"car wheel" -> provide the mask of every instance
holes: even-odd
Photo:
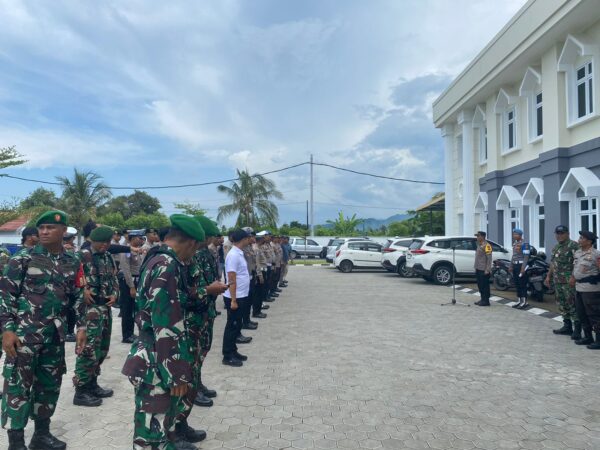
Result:
[[[320,255],[319,255],[321,259],[325,259],[327,255],[327,250],[325,247],[320,253]]]
[[[429,276],[423,276],[422,278],[426,281],[431,283],[432,281],[433,283],[433,278]]]
[[[406,267],[406,262],[400,262],[397,266],[397,272],[400,277],[402,277],[407,278],[411,276],[410,269]]]
[[[290,258],[293,259],[297,259],[298,257],[298,253],[294,250],[290,252]]]
[[[433,280],[435,284],[442,285],[449,285],[452,281],[453,269],[451,265],[445,264],[441,264],[434,269],[433,274]]]
[[[353,270],[353,266],[352,262],[348,260],[343,260],[339,265],[339,269],[344,273],[349,273]]]

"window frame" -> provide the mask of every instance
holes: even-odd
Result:
[[[486,124],[482,124],[482,126],[478,127],[479,149],[479,164],[482,165],[487,163],[488,159],[488,137],[487,128]]]
[[[590,56],[580,58],[577,64],[573,64],[567,72],[566,76],[567,90],[567,129],[575,127],[597,117],[598,115],[596,104],[596,93],[597,89],[596,82],[596,75],[597,69],[595,66],[595,59]],[[579,106],[578,86],[585,83],[585,100],[586,114],[580,117],[578,116]],[[577,78],[577,74],[580,69],[585,69],[586,73],[582,82]],[[588,66],[591,66],[591,72],[588,73]],[[589,94],[589,86],[591,86],[591,97]]]
[[[528,108],[528,143],[531,144],[541,141],[543,138],[543,91],[540,89],[530,93],[527,98]],[[541,123],[538,116],[538,115],[538,111],[541,111]],[[537,134],[541,124],[542,131],[541,134]],[[538,103],[538,96],[542,96],[542,100]]]
[[[519,118],[517,104],[511,104],[503,111],[501,116],[502,134],[501,132],[502,140],[501,151],[502,155],[506,155],[518,150],[520,150],[520,143],[518,133],[519,128],[518,123]],[[511,123],[513,127],[512,134],[513,132],[513,146],[509,147],[510,127]],[[512,119],[508,119],[509,113],[513,113]]]

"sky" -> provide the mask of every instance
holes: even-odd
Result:
[[[0,1],[0,148],[13,145],[28,159],[28,164],[4,170],[15,176],[52,181],[58,176],[70,176],[75,168],[98,172],[109,186],[148,186],[197,183],[234,178],[236,169],[261,173],[308,161],[312,153],[315,161],[386,176],[443,182],[443,143],[439,132],[431,123],[431,103],[524,4],[526,0],[301,0],[109,1]],[[384,218],[419,206],[444,187],[369,178],[315,166],[315,223],[322,223],[343,211],[345,215]],[[304,166],[269,176],[285,196],[278,203],[281,223],[305,219],[309,190],[309,167]],[[217,206],[228,202],[213,186],[147,191],[161,200],[165,214],[175,213],[174,203],[185,201],[201,204],[214,218]],[[39,184],[0,178],[0,202],[25,197]],[[129,194],[132,190],[113,190],[113,195]],[[223,222],[230,226],[233,216]]]

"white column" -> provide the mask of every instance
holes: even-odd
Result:
[[[456,193],[454,190],[454,124],[446,124],[441,129],[441,133],[444,140],[445,170],[445,235],[451,235],[455,234],[454,225],[454,215],[456,214],[454,206],[454,200]]]
[[[465,235],[469,236],[474,234],[474,162],[473,135],[473,125],[472,127],[473,114],[473,110],[463,110],[458,116],[458,123],[462,128],[462,138],[463,148],[457,150],[462,152],[463,190],[463,231]]]

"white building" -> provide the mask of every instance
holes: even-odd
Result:
[[[559,224],[569,225],[574,238],[579,230],[591,230],[599,234],[600,158],[600,97],[597,92],[600,87],[600,0],[530,0],[477,56],[433,104],[434,125],[441,130],[445,146],[446,234],[471,234],[480,229],[487,230],[491,238],[510,245],[512,228],[524,228],[527,240],[540,249],[553,244],[553,228]]]

